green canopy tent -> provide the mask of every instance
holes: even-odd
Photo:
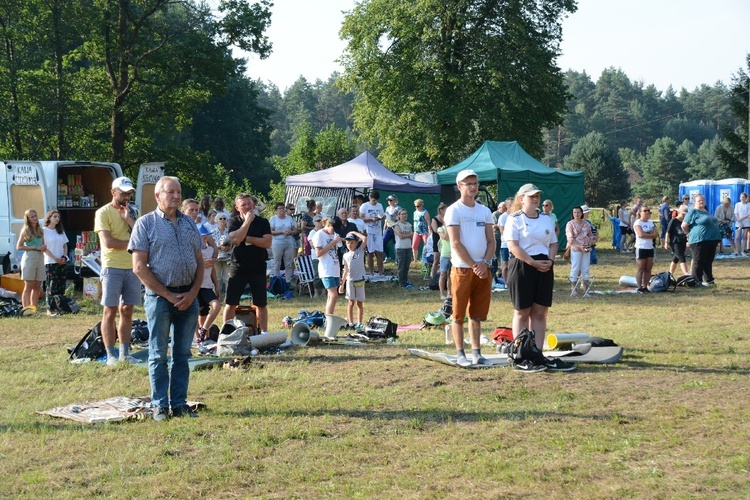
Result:
[[[559,244],[561,249],[566,245],[565,224],[570,220],[573,207],[584,203],[584,172],[573,172],[556,170],[545,165],[531,156],[515,141],[509,142],[485,141],[479,149],[462,161],[437,173],[438,183],[443,186],[453,186],[458,172],[465,169],[472,169],[477,173],[479,181],[483,183],[498,183],[498,200],[503,200],[509,197],[513,197],[521,186],[529,182],[543,190],[542,199],[551,199],[555,207],[554,212],[558,217],[560,229]],[[493,211],[497,208],[491,207]]]

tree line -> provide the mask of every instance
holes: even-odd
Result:
[[[265,33],[271,21],[270,1],[220,0],[214,10],[195,0],[8,0],[0,4],[0,97],[6,105],[0,111],[0,154],[7,159],[87,159],[119,162],[131,176],[140,162],[166,160],[168,171],[184,179],[187,193],[231,194],[241,189],[282,197],[285,176],[333,166],[369,149],[394,171],[441,170],[461,160],[486,140],[513,140],[552,167],[587,171],[587,202],[600,205],[631,194],[628,176],[636,181],[633,191],[648,198],[676,192],[677,183],[690,179],[747,176],[747,74],[740,69],[729,86],[720,83],[678,92],[631,80],[620,70],[609,68],[594,82],[585,72],[563,71],[557,67],[562,17],[576,10],[574,0],[519,2],[512,0],[427,0],[413,4],[394,0],[362,0],[345,17],[340,34],[348,43],[341,57],[344,72],[311,83],[302,77],[283,92],[271,83],[251,80],[245,74],[245,61],[232,57],[233,46],[267,57],[273,48]]]

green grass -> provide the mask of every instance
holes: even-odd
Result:
[[[716,261],[717,287],[646,296],[617,295],[570,299],[567,292],[567,263],[558,264],[555,301],[548,320],[550,332],[580,331],[611,338],[626,348],[624,359],[613,365],[582,365],[573,373],[521,374],[510,369],[460,370],[408,356],[407,347],[450,352],[441,330],[404,331],[396,343],[364,347],[320,346],[290,349],[284,355],[258,356],[246,371],[208,370],[192,374],[189,397],[207,404],[198,419],[83,425],[34,413],[55,406],[119,396],[149,395],[147,371],[134,366],[70,365],[64,347],[77,341],[99,318],[99,306],[84,300],[84,315],[0,320],[0,495],[39,497],[264,497],[268,498],[373,497],[384,498],[493,497],[747,497],[750,464],[749,383],[750,338],[746,329],[750,260]],[[367,285],[366,316],[383,315],[401,324],[419,323],[426,312],[440,308],[437,292],[403,291],[385,283]],[[635,274],[633,258],[600,250],[600,265],[593,266],[596,290],[615,289],[620,276]],[[300,297],[270,304],[271,331],[280,331],[281,319],[301,309],[324,309],[323,301]],[[496,326],[509,326],[513,314],[507,294],[494,294],[486,335]],[[659,252],[655,272],[666,268],[667,256]],[[341,302],[336,312],[346,314]],[[422,284],[416,273],[411,281]]]

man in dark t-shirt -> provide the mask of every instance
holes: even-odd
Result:
[[[268,321],[266,287],[266,271],[267,249],[271,247],[272,239],[270,225],[267,219],[254,214],[254,204],[250,195],[242,193],[235,198],[235,207],[238,213],[229,222],[229,240],[233,246],[229,268],[225,307],[223,317],[224,322],[235,317],[235,312],[246,285],[250,285],[254,305],[257,309],[259,329],[263,332],[267,332],[268,326]]]

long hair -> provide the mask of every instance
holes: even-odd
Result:
[[[199,209],[207,219],[210,210],[211,208],[211,199],[209,195],[204,195],[201,199],[201,200],[199,204]]]
[[[45,217],[44,222],[44,226],[47,227],[51,224],[51,218],[55,213],[59,215],[61,213],[57,210],[51,209],[53,210],[49,210]],[[62,219],[60,219],[55,228],[58,234],[64,234],[64,229]]]
[[[38,220],[35,228],[32,227],[30,222],[29,217],[31,213],[37,214],[36,210],[32,209],[27,209],[24,213],[24,226],[22,231],[23,239],[26,242],[30,240],[35,237],[43,237],[43,231],[42,227],[38,224]]]
[[[510,210],[511,213],[514,213],[522,209],[522,203],[523,195],[518,195],[518,194],[514,197],[513,201],[512,206]]]

